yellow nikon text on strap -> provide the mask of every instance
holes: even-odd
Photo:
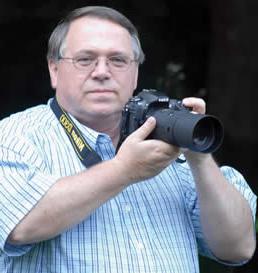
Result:
[[[51,108],[58,119],[60,123],[64,129],[70,140],[72,145],[73,145],[74,149],[78,156],[81,161],[87,168],[98,163],[102,161],[101,157],[93,150],[87,142],[82,135],[80,131],[69,116],[67,112],[59,105],[56,99],[56,97],[55,96],[50,104]]]

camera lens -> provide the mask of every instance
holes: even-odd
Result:
[[[202,120],[200,120],[194,129],[193,136],[193,141],[195,145],[202,147],[202,149],[205,149],[209,147],[212,142],[213,144],[214,138],[214,127],[212,122],[208,122],[207,118]]]
[[[223,128],[220,122],[216,117],[209,115],[195,114],[188,111],[184,111],[169,109],[153,109],[155,110],[149,113],[156,118],[157,124],[155,129],[150,136],[150,138],[159,139],[167,142],[179,147],[189,148],[190,150],[198,152],[209,153],[214,152],[220,145],[222,141],[223,137]]]
[[[199,120],[194,129],[193,134],[193,142],[197,149],[197,150],[205,152],[206,151],[212,150],[220,143],[222,135],[222,130],[219,125],[218,121],[211,117],[207,116]]]

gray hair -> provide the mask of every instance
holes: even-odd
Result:
[[[65,44],[65,40],[70,26],[73,21],[79,18],[88,16],[102,19],[111,21],[118,24],[124,28],[128,31],[132,38],[132,43],[134,55],[135,60],[140,64],[144,62],[145,56],[140,43],[139,38],[138,32],[135,26],[131,22],[131,21],[122,14],[114,9],[102,6],[89,6],[76,9],[71,12],[63,19],[59,23],[53,31],[49,39],[48,46],[47,59],[49,60],[58,61],[60,57]]]

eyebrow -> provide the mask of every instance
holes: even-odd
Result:
[[[75,53],[76,56],[84,54],[87,55],[85,54],[92,55],[99,55],[98,52],[99,51],[91,50],[87,50],[84,49],[80,50],[76,52]],[[123,56],[130,57],[130,54],[127,53],[122,51],[115,50],[110,52],[105,56],[111,56],[118,55]]]

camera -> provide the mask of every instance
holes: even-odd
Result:
[[[211,115],[199,114],[191,112],[191,109],[187,108],[183,105],[181,100],[171,99],[163,93],[153,89],[143,89],[137,96],[133,96],[124,107],[122,114],[119,147],[126,138],[129,135],[142,125],[146,121],[148,117],[153,116],[156,120],[156,126],[155,128],[148,138],[161,140],[173,145],[189,149],[196,152],[211,153],[219,148],[223,139],[223,127],[220,121],[217,117]]]

